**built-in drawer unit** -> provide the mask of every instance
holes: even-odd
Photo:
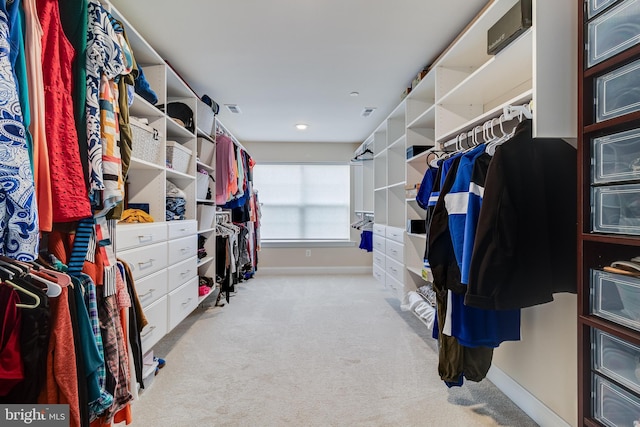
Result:
[[[168,292],[167,275],[167,269],[163,269],[159,271],[135,281],[135,286],[138,297],[142,306],[146,307],[156,301]]]
[[[167,240],[167,228],[165,223],[130,224],[118,224],[116,228],[116,250],[119,256],[120,251],[132,248],[153,244]]]
[[[195,278],[168,294],[168,311],[169,315],[168,320],[168,331],[170,331],[192,312],[198,306],[198,279]]]
[[[591,270],[591,313],[598,316],[640,331],[640,280],[636,278],[597,270]]]
[[[637,60],[606,74],[601,76],[596,79],[596,96],[595,100],[596,112],[596,121],[599,122],[617,117],[640,110],[640,86],[638,83],[640,80],[640,60]]]
[[[386,266],[386,273],[393,278],[401,283],[404,282],[403,277],[404,268],[403,265],[387,257]]]
[[[375,234],[373,236],[373,249],[381,252],[384,253],[386,252],[386,239],[382,236]]]
[[[196,276],[197,276],[197,258],[195,256],[184,261],[168,267],[168,290],[171,291],[179,287],[189,280]]]
[[[168,241],[168,261],[170,265],[177,263],[188,258],[192,257],[197,254],[197,235],[190,236],[178,239]]]
[[[373,234],[382,236],[386,236],[385,235],[386,226],[381,224],[375,224],[374,222],[373,229]]]
[[[640,393],[640,347],[624,341],[616,337],[599,330],[593,330],[593,369],[601,374],[622,384],[637,393]]]
[[[386,267],[386,257],[384,253],[377,250],[373,250],[373,262],[374,266],[378,266],[382,268],[384,270]]]
[[[387,240],[386,245],[386,255],[392,259],[401,263],[405,262],[404,261],[403,254],[403,245],[395,241],[391,240]]]
[[[168,239],[175,239],[192,235],[197,233],[197,220],[183,220],[181,221],[171,221],[167,223],[168,229]]]
[[[403,283],[397,280],[393,277],[389,275],[387,275],[385,286],[394,293],[396,297],[402,300],[404,292],[404,287]]]
[[[634,395],[619,387],[596,374],[593,374],[593,414],[594,418],[606,426],[615,427],[630,426],[634,426],[640,418],[640,400]]]
[[[386,235],[387,239],[393,240],[397,242],[402,243],[404,242],[404,229],[396,227],[388,227],[390,226],[386,227]]]
[[[128,263],[132,272],[133,276],[136,280],[165,268],[167,265],[167,243],[164,242],[122,251],[118,251],[117,256]]]
[[[593,232],[611,233],[633,235],[640,235],[640,184],[630,184],[626,185],[620,185],[596,187],[592,188],[592,228]]]
[[[147,324],[140,334],[143,354],[153,347],[168,331],[167,328],[167,296],[165,295],[144,309],[144,314],[149,324]]]
[[[592,183],[597,184],[601,184],[623,182],[640,179],[640,129],[634,129],[628,131],[617,133],[592,139],[593,166],[592,171]]]
[[[373,274],[374,278],[384,285],[386,281],[386,273],[385,269],[379,266],[374,264],[373,267]]]
[[[640,42],[640,0],[625,0],[613,7],[587,24],[587,68],[595,65],[615,55]]]

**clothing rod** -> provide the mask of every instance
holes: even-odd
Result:
[[[455,137],[443,144],[443,149],[454,145],[462,144],[462,141],[472,139],[479,133],[484,131],[485,127],[493,128],[496,125],[502,123],[521,117],[531,119],[533,110],[533,102],[532,99],[529,103],[521,105],[510,105],[504,106],[501,113],[491,117],[482,124],[474,126],[469,130],[463,131]],[[494,123],[497,118],[500,122]]]

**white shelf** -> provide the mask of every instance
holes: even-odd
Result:
[[[176,122],[168,116],[166,121],[167,125],[167,139],[174,138],[193,138],[196,136],[187,129]]]
[[[209,290],[211,291],[207,294],[203,296],[199,296],[198,299],[198,304],[202,303],[204,300],[208,299],[211,295],[215,294],[217,299],[217,295],[219,294],[219,291],[217,287],[213,287],[214,290]]]
[[[198,261],[197,266],[198,268],[207,264],[208,264],[214,260],[214,257],[208,256],[210,257],[206,257]],[[213,230],[215,230],[214,228]],[[199,233],[201,233],[200,231]]]
[[[130,169],[136,169],[151,170],[162,171],[166,169],[165,167],[140,159],[136,157],[131,157]]]
[[[426,234],[425,234],[407,233],[407,236],[411,237],[409,238],[414,238],[424,240],[426,240]]]
[[[198,159],[196,162],[196,164],[198,169],[203,169],[209,172],[214,173],[215,173],[215,168],[199,161]]]
[[[198,203],[215,204],[215,200],[211,199],[196,199],[197,204]]]
[[[431,129],[435,128],[435,113],[436,107],[434,103],[430,103],[432,104],[422,113],[416,118],[409,123],[407,127],[411,129],[412,128],[426,128]]]
[[[198,234],[203,234],[213,232],[215,231],[215,228],[210,228],[206,229],[198,230]]]
[[[170,168],[166,168],[167,179],[168,178],[174,178],[178,179],[189,180],[191,181],[196,179],[196,177],[195,176],[184,173],[177,171],[174,170]]]
[[[130,108],[130,115],[138,117],[156,118],[160,118],[164,116],[164,113],[153,105],[140,96],[141,95],[135,94],[134,101]]]

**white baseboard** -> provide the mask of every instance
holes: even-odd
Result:
[[[262,275],[320,275],[343,274],[372,274],[372,266],[355,266],[351,267],[259,267],[257,274]]]
[[[568,423],[514,380],[503,371],[494,365],[492,365],[486,377],[510,399],[538,424],[542,427],[572,427]]]

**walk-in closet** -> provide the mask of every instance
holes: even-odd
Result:
[[[163,0],[6,0],[0,10],[0,109],[3,117],[0,152],[0,424],[82,427],[133,426],[367,426],[438,427],[442,426],[611,427],[640,425],[640,211],[639,110],[640,0],[451,0],[375,2],[356,0],[168,3]]]

